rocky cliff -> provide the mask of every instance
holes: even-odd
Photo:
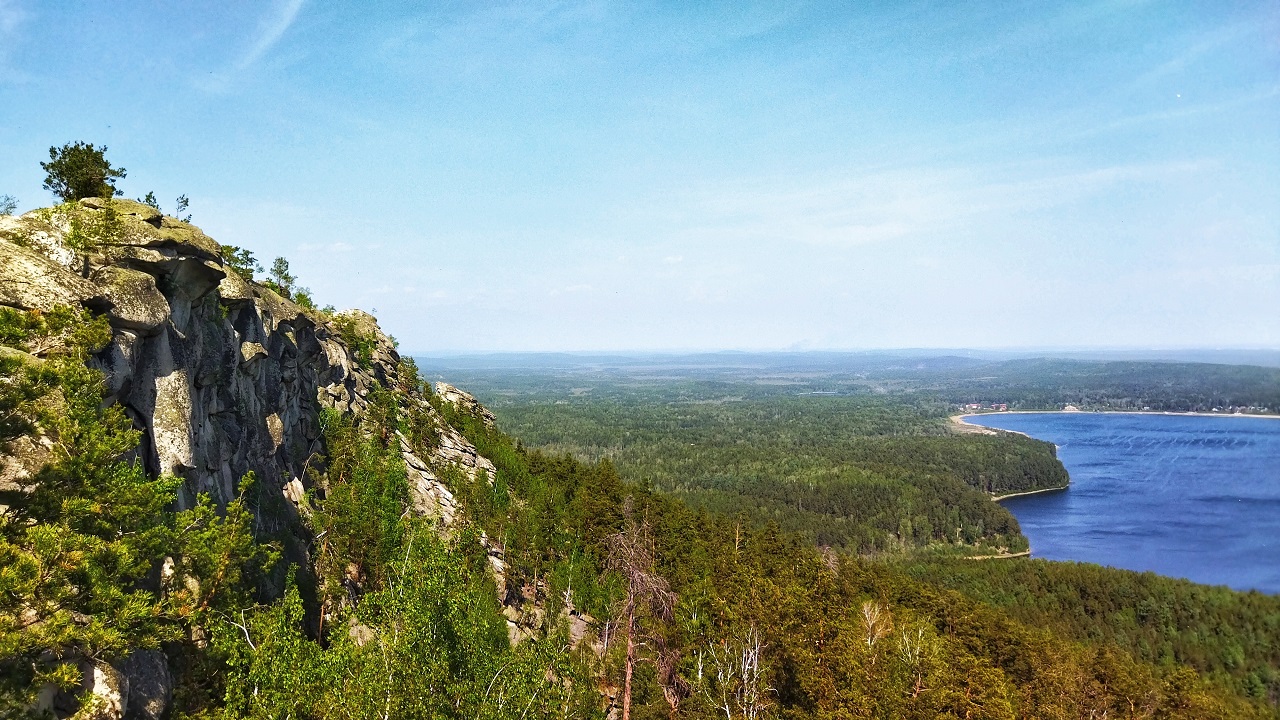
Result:
[[[329,409],[362,418],[376,389],[393,390],[430,420],[429,440],[397,438],[408,476],[413,509],[437,517],[448,527],[460,509],[442,479],[452,468],[471,480],[495,477],[495,467],[433,409],[416,377],[409,377],[392,341],[370,315],[356,310],[332,314],[305,308],[243,275],[225,259],[223,248],[196,227],[133,201],[88,199],[78,203],[0,219],[0,305],[45,313],[59,306],[83,307],[109,318],[112,340],[91,361],[106,374],[107,403],[120,403],[142,436],[140,455],[150,474],[170,473],[184,479],[177,504],[188,508],[202,492],[224,505],[235,497],[240,479],[253,471],[260,489],[288,512],[259,512],[256,525],[264,533],[306,533],[305,523],[295,522],[311,487],[307,468],[323,457],[322,411]],[[164,712],[163,656],[136,654],[131,664],[160,664],[160,671],[130,676],[127,666],[86,665],[87,688],[123,713],[143,717],[159,714],[137,710],[148,703]],[[20,493],[47,458],[46,441],[38,435],[21,439],[0,456],[0,490]],[[443,400],[490,423],[493,417],[468,394],[443,384],[437,389]],[[505,595],[501,550],[482,537],[500,592]],[[305,565],[309,537],[292,545],[293,559]],[[160,690],[128,699],[128,686],[160,686]],[[509,620],[516,640],[519,615]]]
[[[109,402],[120,402],[143,435],[143,459],[151,473],[171,473],[187,480],[179,503],[190,504],[195,493],[206,492],[223,503],[232,498],[240,477],[251,471],[284,494],[291,481],[305,482],[303,467],[317,447],[319,412],[324,408],[362,413],[372,387],[397,385],[399,358],[391,341],[366,313],[350,311],[351,326],[371,340],[372,350],[363,363],[331,319],[301,307],[264,286],[245,280],[224,262],[220,246],[196,227],[163,215],[144,204],[112,200],[117,227],[109,236],[77,241],[76,232],[103,222],[104,201],[89,198],[76,205],[0,219],[0,304],[20,309],[48,311],[57,305],[80,305],[108,315],[113,331],[112,341],[95,359],[108,378]],[[39,458],[9,458],[3,474],[7,483],[20,483]]]
[[[308,461],[318,450],[320,410],[327,408],[360,416],[367,408],[369,394],[376,386],[410,393],[426,414],[434,411],[400,374],[400,359],[393,342],[367,313],[355,310],[331,316],[301,307],[266,286],[244,279],[223,259],[221,246],[192,225],[165,216],[143,204],[118,199],[111,202],[118,228],[107,238],[76,243],[76,227],[98,224],[108,205],[100,199],[87,199],[74,206],[34,212],[18,218],[0,216],[0,304],[23,310],[48,311],[58,305],[82,306],[107,315],[113,330],[112,341],[94,360],[107,376],[108,402],[121,403],[143,436],[142,459],[153,474],[170,473],[186,479],[182,504],[189,504],[194,493],[207,492],[224,504],[234,496],[238,480],[250,471],[287,497],[296,496]],[[439,420],[439,437],[427,461],[414,457],[410,465],[427,469],[456,464],[472,475],[496,470],[458,433]],[[5,459],[0,482],[17,487],[41,461],[37,447]],[[445,399],[492,422],[492,415],[467,394],[442,383],[438,389]],[[403,441],[407,459],[414,454],[407,441]]]

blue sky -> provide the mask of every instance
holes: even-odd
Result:
[[[848,349],[907,347],[1280,347],[1280,4],[1273,2],[1082,2],[582,3],[58,2],[0,0],[0,193],[18,197],[21,211],[50,203],[39,165],[49,146],[80,139],[109,146],[108,158],[127,169],[126,196],[189,194],[196,223],[220,241],[251,248],[263,261],[283,254],[321,302],[373,309],[408,352],[535,350]]]

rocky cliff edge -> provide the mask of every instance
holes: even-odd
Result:
[[[357,310],[331,315],[302,307],[265,286],[242,277],[224,258],[221,246],[196,227],[133,201],[93,199],[0,219],[0,304],[22,310],[47,311],[58,305],[84,307],[107,316],[113,331],[111,343],[93,359],[106,376],[109,401],[121,404],[142,434],[141,454],[149,473],[171,473],[185,480],[178,504],[189,507],[198,493],[208,493],[222,505],[234,497],[239,479],[252,470],[260,481],[296,506],[307,488],[306,465],[321,450],[319,418],[323,408],[362,416],[373,388],[402,389],[430,413],[412,378],[404,378],[395,345],[369,314]],[[403,447],[413,484],[415,506],[422,512],[450,518],[455,508],[437,476],[443,465],[459,465],[471,475],[495,470],[463,437],[440,420],[441,442],[431,449]],[[0,456],[0,487],[18,489],[43,461],[38,437],[17,443],[9,456]],[[264,516],[261,523],[280,522]]]

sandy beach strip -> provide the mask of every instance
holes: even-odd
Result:
[[[962,413],[950,417],[951,421],[964,425],[977,425],[969,422],[965,419],[990,415],[1037,414],[1101,415],[1106,414],[1135,415],[1157,415],[1187,417],[1246,418],[1273,419],[1280,420],[1280,414],[1223,413],[1191,411],[1186,412],[1168,411],[1123,411],[1111,410],[1101,411],[1079,410],[1014,410],[977,413]]]
[[[1032,439],[1037,439],[1024,432],[997,428],[993,428],[976,423],[968,422],[966,418],[977,417],[983,415],[989,415],[1027,413],[1034,411],[1008,411],[1004,412],[959,414],[949,417],[955,431],[965,434],[997,435],[1001,433],[1010,433],[1020,435]]]
[[[1044,488],[1001,495],[992,495],[991,499],[996,502],[999,502],[1010,498],[1062,491],[1068,490],[1069,486]]]
[[[1151,411],[1091,411],[1069,410],[1017,410],[980,413],[963,413],[950,416],[949,421],[954,431],[964,434],[980,434],[993,435],[1003,432],[1009,432],[1029,437],[1033,437],[1026,433],[1018,431],[993,428],[969,421],[968,419],[991,415],[1032,414],[1067,414],[1071,415],[1088,414],[1153,415],[1183,417],[1251,418],[1280,420],[1280,414],[1256,414],[1234,413]]]

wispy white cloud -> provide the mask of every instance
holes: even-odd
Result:
[[[1101,19],[1138,6],[1149,4],[1152,0],[1099,0],[1095,2],[1066,4],[1057,10],[998,33],[983,43],[943,55],[941,64],[966,63],[984,60],[1015,50],[1043,46],[1046,42],[1069,34],[1085,32]]]
[[[1211,30],[1172,57],[1146,72],[1136,80],[1135,85],[1144,85],[1180,73],[1193,66],[1208,55],[1221,48],[1228,47],[1257,32],[1257,28],[1250,24],[1241,23],[1224,26]]]
[[[27,17],[27,13],[21,8],[16,0],[0,0],[0,35],[6,36],[16,31],[18,27]]]
[[[495,76],[508,79],[570,74],[576,69],[595,62],[590,53],[584,53],[583,37],[591,37],[608,10],[605,4],[595,0],[578,2],[531,3],[525,2],[463,4],[461,10],[441,10],[423,13],[413,18],[398,18],[384,28],[375,56],[387,66],[409,74],[426,74],[435,80],[464,80],[469,83]]]
[[[264,17],[260,24],[259,33],[255,42],[235,66],[236,70],[246,70],[259,60],[280,40],[296,19],[304,3],[304,0],[286,0],[277,6],[275,14]]]
[[[20,27],[27,19],[29,15],[16,0],[0,0],[0,83],[11,82],[22,82],[28,79],[27,74],[11,66],[9,58],[12,49],[16,44],[20,31]]]
[[[1138,126],[1206,115],[1219,114],[1280,97],[1280,82],[1248,90],[1219,100],[1215,102],[1197,103],[1187,102],[1180,97],[1175,98],[1183,103],[1167,109],[1131,115],[1094,126],[1068,135],[1069,137],[1082,138]]]
[[[846,247],[897,241],[926,241],[989,225],[991,219],[1065,206],[1127,185],[1158,183],[1204,170],[1204,162],[1179,162],[1123,164],[1083,170],[1048,172],[1016,167],[979,167],[948,169],[919,168],[888,170],[845,180],[762,181],[736,187],[707,188],[693,195],[687,208],[689,224],[679,233],[683,240],[719,243],[750,238],[767,245],[796,243],[815,246]]]
[[[247,71],[260,61],[282,38],[296,20],[306,0],[283,0],[274,6],[274,11],[266,14],[261,19],[253,42],[240,58],[225,70],[213,74],[197,81],[197,85],[203,90],[214,93],[223,93],[230,89],[233,80],[237,74]]]

